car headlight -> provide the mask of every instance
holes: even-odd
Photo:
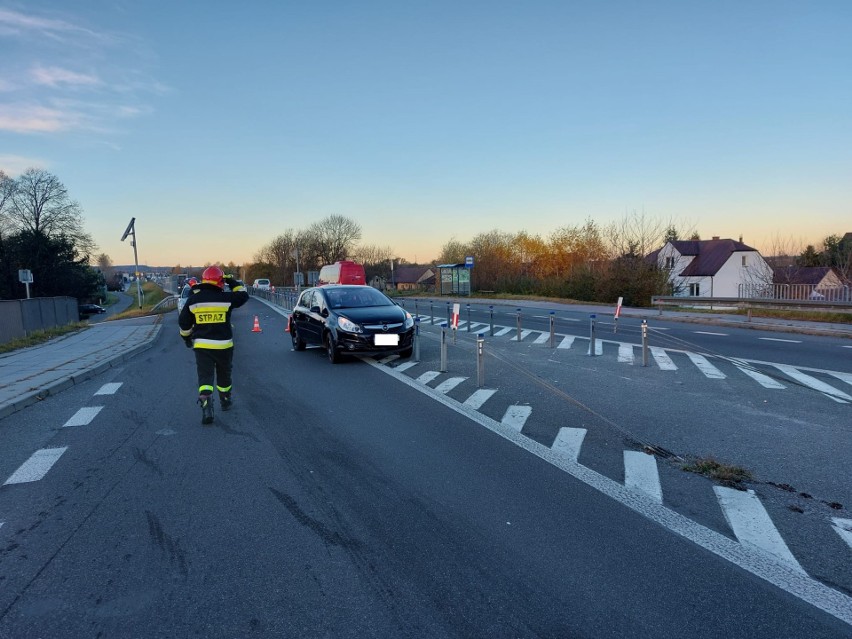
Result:
[[[407,311],[405,311],[405,318],[404,323],[405,329],[408,329],[414,326],[414,320],[411,314]]]
[[[352,333],[362,333],[362,328],[357,324],[353,322],[347,318],[343,316],[339,317],[337,322],[338,328],[344,331]]]

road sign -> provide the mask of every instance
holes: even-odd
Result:
[[[19,281],[21,283],[33,283],[33,279],[32,272],[27,269],[21,269],[18,271]]]
[[[465,267],[468,268],[472,268],[474,265],[474,257],[472,256],[466,256],[465,259]]]

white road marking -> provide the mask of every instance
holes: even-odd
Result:
[[[522,329],[521,331],[520,338],[521,339],[517,341],[522,341],[534,331],[527,329]],[[513,334],[512,338],[517,340],[517,329],[515,329],[515,333]]]
[[[551,447],[553,451],[564,455],[571,460],[575,462],[577,461],[587,429],[577,428],[561,427],[554,442]]]
[[[82,426],[87,425],[91,422],[98,413],[102,410],[103,406],[97,406],[95,407],[84,407],[79,409],[63,426],[64,427]]]
[[[847,348],[852,349],[852,345],[846,345],[842,346],[842,348]]]
[[[782,342],[789,343],[802,343],[802,341],[800,340],[795,340],[776,338],[760,337],[757,339],[768,341]]]
[[[549,341],[550,336],[549,332],[541,332],[539,336],[531,343],[536,344],[543,344]]]
[[[479,322],[475,322],[470,325],[471,332],[475,332],[478,330],[480,326],[483,327],[488,326],[488,324]]]
[[[394,370],[400,371],[404,371],[417,365],[418,363],[419,362],[412,361],[408,361],[403,363],[396,366]]]
[[[441,374],[439,371],[427,371],[418,377],[417,381],[423,384],[427,384],[432,381],[436,378]]]
[[[40,480],[50,469],[67,449],[67,447],[43,449],[37,451],[14,472],[3,484],[7,485],[32,482]]]
[[[767,556],[765,552],[753,549],[704,526],[673,510],[640,496],[620,483],[580,464],[469,407],[447,396],[436,393],[430,388],[401,373],[367,359],[367,363],[404,384],[466,417],[497,435],[523,449],[662,527],[692,542],[708,551],[852,626],[852,597],[828,586]]]
[[[766,552],[793,569],[805,574],[804,570],[789,550],[759,499],[752,489],[745,491],[719,486],[713,487],[726,519],[737,538],[743,544]]]
[[[497,391],[494,389],[477,389],[464,403],[464,405],[477,410]]]
[[[829,374],[851,385],[852,385],[852,374],[840,372],[835,372],[829,371]]]
[[[520,432],[532,411],[532,407],[523,405],[513,405],[508,407],[501,421],[502,424]]]
[[[677,370],[677,367],[671,359],[662,348],[656,347],[649,347],[651,354],[661,370]]]
[[[655,456],[639,451],[628,451],[623,451],[625,474],[625,486],[639,491],[648,496],[657,503],[662,503],[663,499],[658,469]]]
[[[728,336],[728,334],[716,332],[696,331],[692,331],[696,334],[710,335],[717,336]]]
[[[634,358],[633,345],[621,343],[619,344],[618,357],[618,362],[633,364]]]
[[[852,519],[832,518],[835,530],[846,543],[852,548]]]
[[[852,402],[852,396],[849,395],[817,379],[806,374],[791,366],[783,364],[774,364],[777,368],[792,378],[805,385],[824,394],[833,400],[839,403],[845,403]]]
[[[755,380],[762,386],[769,389],[784,389],[786,387],[775,379],[753,369],[746,362],[742,362],[738,360],[731,360],[734,364],[741,372]]]
[[[556,348],[562,349],[566,349],[570,348],[574,341],[575,340],[575,336],[565,336]]]
[[[599,339],[595,339],[595,351],[594,356],[598,356],[602,355],[602,341]],[[591,355],[591,339],[589,345],[587,349],[587,355]]]
[[[706,377],[713,379],[725,379],[726,375],[717,368],[705,357],[699,354],[687,352],[687,356]]]
[[[103,385],[94,395],[111,395],[116,393],[118,389],[123,385],[122,381],[117,383],[108,383]]]
[[[442,382],[442,383],[435,387],[435,390],[443,394],[447,393],[467,379],[467,377],[452,377]]]
[[[500,331],[495,332],[495,337],[503,336],[504,335],[515,329],[514,329],[510,327],[505,327],[498,330]]]
[[[562,320],[567,321],[578,322],[583,321],[583,320],[576,318],[570,318],[564,317],[566,318],[559,318]]]
[[[401,357],[397,354],[393,354],[393,355],[388,356],[379,360],[378,360],[380,364],[386,365],[391,362]]]

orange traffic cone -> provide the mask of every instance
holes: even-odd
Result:
[[[258,316],[254,316],[254,323],[253,327],[252,332],[262,332],[261,327],[260,329],[259,323]]]

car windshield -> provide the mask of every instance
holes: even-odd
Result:
[[[386,306],[392,304],[388,298],[372,287],[355,287],[351,288],[330,289],[325,291],[330,307],[334,309],[341,308],[352,308],[376,306]]]

